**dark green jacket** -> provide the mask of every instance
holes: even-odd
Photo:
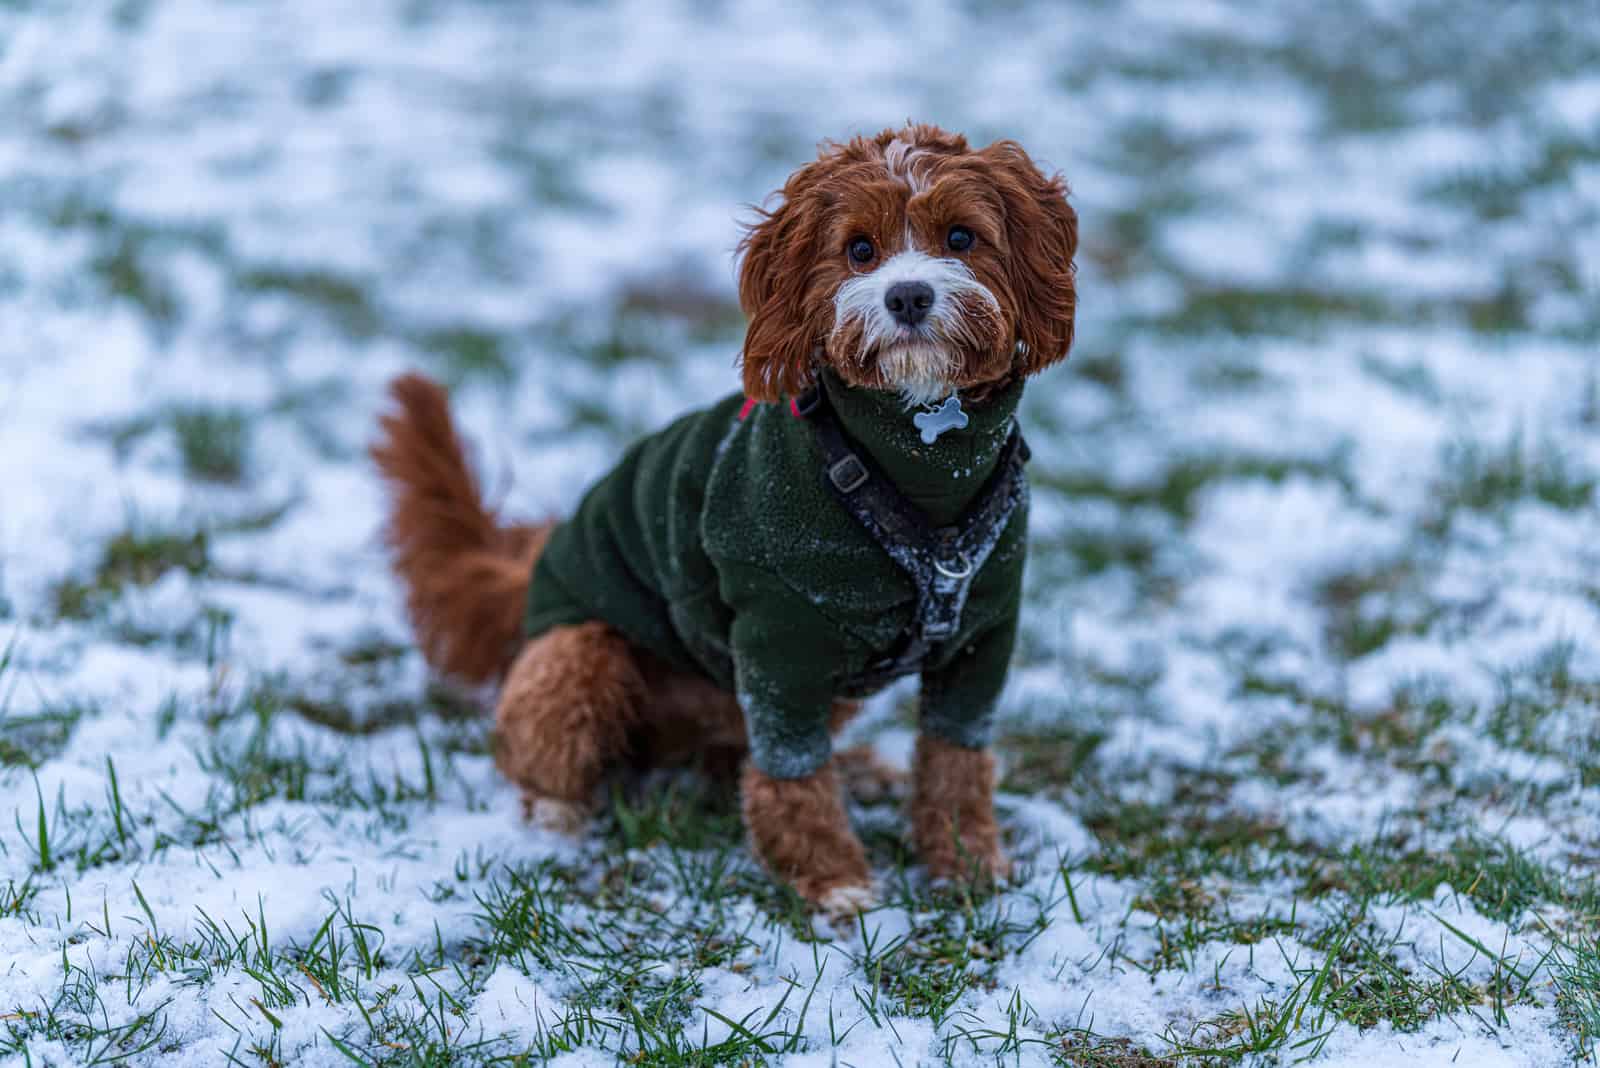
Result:
[[[896,650],[914,614],[914,584],[831,493],[811,425],[785,405],[759,405],[740,419],[742,398],[735,394],[634,444],[553,534],[534,572],[526,625],[530,638],[554,626],[598,619],[682,670],[702,674],[736,694],[744,711],[755,763],[771,775],[796,778],[816,770],[830,755],[828,720],[833,697],[860,695],[867,668]],[[896,395],[849,388],[824,371],[830,401],[845,431],[937,526],[954,522],[984,485],[1010,432],[1021,381],[969,414],[970,423],[926,446]],[[1018,621],[1027,519],[1025,496],[972,583],[957,636],[933,649],[923,664],[921,727],[964,747],[983,746],[1011,656]]]

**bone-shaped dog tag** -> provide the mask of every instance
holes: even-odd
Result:
[[[968,425],[968,416],[962,411],[959,396],[953,394],[936,407],[916,414],[913,418],[913,423],[921,432],[921,440],[926,444],[933,444],[940,434],[949,429],[962,429]]]

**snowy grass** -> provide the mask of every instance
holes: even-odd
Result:
[[[1265,1065],[1594,1063],[1600,1027],[1600,210],[1600,29],[1582,4],[923,4],[911,9],[644,3],[505,5],[444,0],[376,8],[358,4],[0,4],[0,1066],[117,1063],[350,1064]],[[907,845],[896,797],[858,798],[853,810],[886,897],[854,930],[830,930],[751,863],[728,785],[695,773],[617,779],[609,808],[576,843],[529,830],[492,766],[481,696],[443,688],[414,655],[376,536],[382,496],[363,454],[388,376],[418,367],[451,383],[493,496],[515,515],[561,513],[633,437],[730,390],[742,327],[729,264],[738,224],[822,138],[893,125],[908,115],[1023,144],[1069,176],[1082,220],[1080,344],[1024,398],[1035,498],[1024,630],[1001,721],[1002,821],[1019,872],[998,892],[928,885]],[[916,725],[912,695],[898,688],[874,704],[849,739],[903,763]]]

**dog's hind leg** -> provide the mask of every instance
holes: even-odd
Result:
[[[527,644],[516,658],[503,686],[497,708],[495,759],[502,772],[522,787],[528,818],[550,829],[572,832],[581,829],[589,810],[589,803],[608,766],[624,754],[647,691],[637,658],[625,638],[602,622],[555,627]]]

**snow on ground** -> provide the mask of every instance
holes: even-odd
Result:
[[[1600,733],[1600,82],[1600,26],[1582,4],[935,3],[874,5],[661,3],[24,3],[0,10],[0,1063],[479,1063],[523,1053],[560,1064],[1362,1064],[1545,1065],[1589,1056],[1600,1025]],[[855,806],[889,902],[853,931],[830,931],[753,868],[727,791],[690,774],[617,784],[613,807],[576,843],[528,830],[492,766],[482,710],[433,682],[412,650],[376,536],[382,495],[363,454],[389,376],[417,366],[452,382],[488,482],[510,513],[559,513],[633,436],[731,389],[742,323],[731,290],[738,225],[822,139],[895,125],[909,116],[1024,145],[1071,180],[1083,234],[1078,348],[1025,398],[1035,491],[1026,629],[1004,711],[1002,811],[1019,872],[998,894],[925,884],[892,801]],[[903,687],[876,703],[854,735],[903,763],[915,714]]]

